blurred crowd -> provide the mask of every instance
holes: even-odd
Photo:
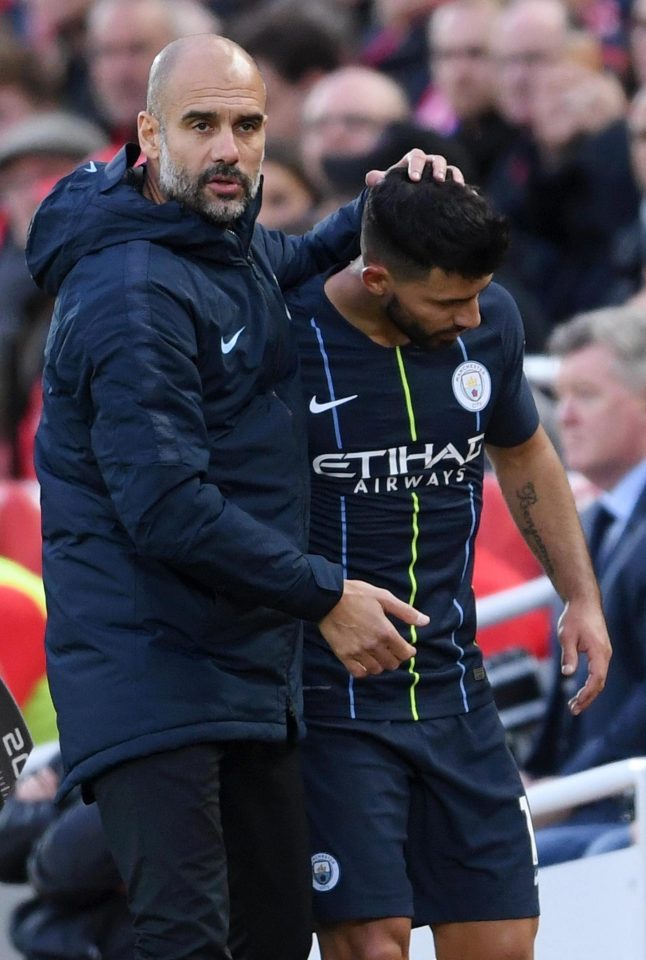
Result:
[[[40,374],[52,303],[30,278],[23,258],[29,223],[37,204],[59,178],[78,165],[109,160],[125,142],[136,140],[135,116],[145,105],[148,70],[155,54],[173,38],[216,31],[236,40],[256,58],[268,89],[268,120],[261,223],[299,234],[362,188],[366,170],[387,167],[413,146],[444,155],[511,220],[513,244],[498,278],[517,300],[524,320],[528,354],[583,355],[582,367],[556,390],[555,439],[568,465],[589,485],[585,493],[627,489],[621,534],[633,532],[633,549],[615,575],[630,575],[629,585],[608,581],[608,592],[620,597],[613,645],[620,650],[612,704],[586,738],[599,748],[534,763],[535,776],[567,772],[646,750],[646,742],[599,741],[630,692],[632,709],[627,729],[646,731],[644,637],[632,633],[643,628],[644,613],[632,609],[632,601],[645,596],[646,486],[646,0],[198,0],[0,0],[0,481],[33,481],[32,444],[40,407]],[[491,542],[502,548],[494,558],[482,544],[475,593],[523,581],[539,572],[528,555],[511,551],[504,537],[506,520],[485,503],[482,525],[494,527]],[[39,643],[45,614],[39,586],[7,568],[5,589],[29,598]],[[516,624],[510,632],[540,657],[549,658],[549,617],[545,612],[539,622]],[[585,338],[569,340],[557,334],[579,315],[588,316]],[[484,639],[493,654],[512,644],[500,628]],[[636,329],[634,342],[616,343],[605,327]],[[20,856],[53,820],[50,807]],[[616,467],[605,473],[599,466],[611,459]],[[600,384],[606,395],[588,402]],[[110,895],[117,885],[108,869]],[[42,655],[35,673],[42,678]]]
[[[176,37],[215,30],[238,40],[257,60],[267,83],[269,123],[262,222],[299,233],[361,188],[366,168],[387,166],[412,144],[447,156],[512,219],[514,243],[500,279],[516,297],[525,321],[528,352],[541,353],[553,326],[579,311],[625,302],[642,289],[642,193],[646,183],[646,0],[255,0],[59,0],[0,0],[0,477],[32,477],[31,446],[38,414],[40,365],[51,305],[25,271],[23,251],[31,213],[55,180],[84,159],[106,160],[136,134],[133,119],[144,105],[148,69],[157,50]]]
[[[0,0],[0,477],[32,476],[31,445],[38,413],[40,365],[51,305],[26,273],[23,252],[30,217],[40,198],[61,175],[85,159],[106,160],[136,134],[134,119],[145,103],[147,73],[155,52],[175,37],[216,30],[236,40],[256,58],[267,83],[269,120],[262,223],[299,233],[361,188],[366,168],[387,166],[412,144],[445,155],[511,219],[514,245],[499,278],[515,296],[524,318],[528,353],[541,353],[553,327],[579,311],[625,302],[642,291],[642,198],[646,176],[646,0],[243,0],[59,0]]]

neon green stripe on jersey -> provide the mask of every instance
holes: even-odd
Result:
[[[400,347],[396,347],[396,355],[405,398],[406,402],[406,406],[408,414],[411,437],[413,441],[417,441],[417,431],[409,385],[407,381],[405,369]]]
[[[411,582],[411,589],[409,603],[414,606],[417,592],[417,583],[415,573],[415,567],[417,560],[417,546],[419,535],[418,517],[419,513],[419,499],[416,493],[412,491],[413,509],[412,526],[411,559],[409,567],[409,578]],[[413,679],[409,694],[413,719],[419,720],[416,699],[416,688],[421,676],[416,670],[416,658],[412,657],[409,663],[409,672]],[[415,646],[417,643],[417,629],[413,624],[410,629],[411,641]]]
[[[419,526],[418,522],[419,510],[419,498],[413,490],[411,494],[413,507],[412,524],[411,559],[408,570],[411,587],[409,602],[413,606],[417,593],[417,583],[415,571],[417,559],[417,547],[419,536]],[[411,437],[412,441],[417,441],[417,430],[411,395],[400,347],[396,347],[396,356],[407,409]],[[414,720],[419,720],[416,698],[416,688],[421,677],[416,670],[416,658],[412,657],[409,663],[409,672],[412,678],[412,684],[409,691],[411,711]],[[411,642],[416,646],[417,640],[417,631],[415,626],[411,626],[410,631]]]

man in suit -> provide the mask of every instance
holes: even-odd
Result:
[[[576,688],[577,677],[561,679],[558,654],[553,655],[555,677],[544,722],[526,769],[533,776],[566,775],[636,755],[646,755],[646,314],[636,306],[626,305],[582,313],[557,328],[549,341],[550,351],[560,358],[556,388],[563,455],[568,468],[581,474],[601,491],[598,498],[581,517],[600,585],[613,654],[605,690],[586,713],[574,719],[566,709],[570,686]],[[546,865],[630,843],[630,813],[624,801],[613,799],[581,807],[560,823],[536,831],[540,864]]]

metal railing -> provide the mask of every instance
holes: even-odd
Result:
[[[557,595],[551,582],[545,575],[500,592],[477,599],[476,604],[478,627],[484,628],[544,606],[550,605]]]
[[[646,799],[646,757],[637,757],[616,762],[534,785],[528,789],[529,806],[534,817],[558,813],[583,804],[626,793],[633,794],[635,817],[632,827],[633,844],[626,848],[544,868],[539,875],[542,915],[536,949],[536,960],[552,960],[556,957],[567,957],[572,960],[642,960],[646,955]]]

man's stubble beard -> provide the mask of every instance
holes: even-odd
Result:
[[[233,222],[242,216],[256,196],[259,188],[261,172],[260,167],[254,181],[236,167],[223,163],[214,164],[196,178],[191,177],[187,172],[175,164],[169,153],[163,134],[160,139],[159,172],[160,188],[166,198],[183,204],[213,224],[224,226]],[[208,198],[206,194],[207,184],[216,176],[234,179],[241,184],[243,191],[243,199],[223,198]]]
[[[384,310],[390,322],[416,346],[425,351],[430,352],[447,347],[447,343],[442,341],[437,334],[429,334],[404,311],[396,295],[392,294],[388,301],[384,305]]]

